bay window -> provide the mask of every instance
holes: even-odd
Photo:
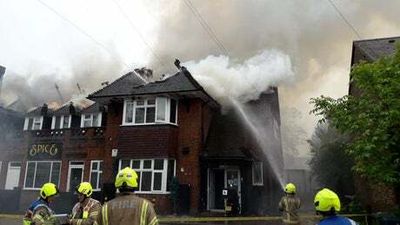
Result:
[[[58,186],[59,184],[60,175],[61,163],[60,161],[27,161],[26,168],[24,188],[27,189],[40,189],[43,184],[48,182],[52,182]]]
[[[125,100],[124,102],[123,125],[140,125],[151,124],[164,123],[177,124],[177,106],[178,108],[177,100],[165,97],[156,97],[158,98],[153,98],[137,100]]]
[[[145,193],[165,193],[170,190],[168,187],[169,181],[175,174],[175,160],[169,159],[124,159],[119,161],[119,168],[120,170],[126,167],[130,167],[136,171],[138,175],[138,192]]]

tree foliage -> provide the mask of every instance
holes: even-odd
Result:
[[[312,156],[310,163],[311,171],[321,185],[328,187],[336,191],[340,196],[352,194],[354,193],[353,178],[351,169],[353,165],[353,159],[345,153],[345,148],[349,141],[349,138],[341,134],[334,128],[325,123],[321,123],[316,126],[313,136],[309,142]]]
[[[356,86],[358,94],[353,96],[348,95],[338,99],[323,96],[311,99],[311,103],[315,105],[312,113],[323,117],[322,121],[329,120],[330,124],[334,125],[340,132],[349,134],[352,139],[351,143],[346,147],[346,152],[355,158],[355,171],[371,179],[388,184],[400,184],[400,50],[393,56],[389,57],[385,57],[373,63],[362,63],[352,68],[351,75],[351,82]]]

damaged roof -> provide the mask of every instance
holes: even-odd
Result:
[[[129,72],[116,80],[109,85],[89,95],[89,98],[109,97],[112,96],[120,96],[129,94],[132,88],[146,84],[145,83],[145,81],[138,76],[135,72]]]
[[[353,42],[353,55],[354,53],[354,49],[356,48],[360,50],[365,56],[366,61],[374,61],[378,59],[383,56],[387,56],[392,55],[395,53],[397,44],[400,44],[400,37],[390,37],[388,38],[371,39],[363,40],[358,40]]]
[[[178,94],[186,96],[191,96],[190,93],[197,93],[206,102],[211,104],[216,107],[219,107],[219,103],[214,100],[192,76],[188,70],[182,66],[182,70],[174,75],[167,78],[163,80],[147,83],[146,83],[134,73],[132,72],[123,76],[106,87],[88,96],[88,98],[95,101],[102,98],[111,98],[124,97],[138,95],[170,94]]]

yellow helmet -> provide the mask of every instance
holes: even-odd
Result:
[[[134,188],[138,187],[138,183],[137,182],[138,176],[136,172],[132,169],[129,167],[125,167],[125,168],[119,171],[116,177],[115,182],[115,187],[118,188],[125,186],[125,187]]]
[[[93,189],[90,183],[88,182],[83,182],[79,184],[76,188],[76,192],[81,194],[87,197],[90,197],[92,194],[93,193]]]
[[[292,194],[296,193],[296,186],[292,183],[288,183],[285,187],[285,193]]]
[[[315,195],[314,203],[316,210],[316,211],[327,212],[331,211],[333,209],[336,211],[340,211],[340,200],[337,194],[334,192],[326,188],[325,188],[321,190]]]
[[[51,196],[57,195],[59,192],[59,191],[56,185],[52,183],[45,183],[42,187],[40,191],[40,196],[44,199],[45,199]]]

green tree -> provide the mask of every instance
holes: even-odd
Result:
[[[325,187],[328,187],[334,190],[341,196],[354,194],[353,178],[351,169],[353,165],[353,159],[345,153],[345,148],[349,141],[349,138],[341,134],[334,128],[325,123],[321,123],[317,125],[309,143],[311,150],[312,157],[309,164],[312,172],[318,182]]]
[[[323,117],[321,121],[327,120],[341,132],[349,135],[352,139],[350,143],[346,148],[346,152],[355,159],[355,163],[354,170],[370,179],[388,184],[400,185],[400,51],[398,50],[394,56],[382,58],[374,63],[362,63],[352,68],[351,75],[351,80],[358,90],[358,95],[348,95],[338,99],[323,96],[311,99],[311,103],[315,105],[312,113]]]

